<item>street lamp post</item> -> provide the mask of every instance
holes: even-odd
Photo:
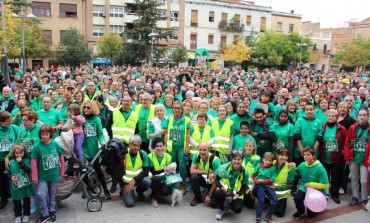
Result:
[[[148,64],[151,64],[153,67],[154,61],[154,39],[160,34],[153,32],[153,29],[152,32],[147,36],[151,38],[151,63]]]
[[[5,24],[5,5],[4,0],[0,0],[1,2],[1,15],[2,23],[3,41],[4,43],[3,50],[2,65],[2,69],[4,77],[4,81],[6,85],[9,85],[10,83],[9,71],[8,62],[7,51],[6,40],[6,36],[5,31],[6,33]]]
[[[299,69],[299,75],[301,73],[302,59],[302,46],[306,46],[307,44],[306,43],[302,43],[302,40],[301,43],[296,44],[299,46],[300,46],[300,54]]]
[[[26,71],[26,63],[25,46],[25,32],[24,23],[24,19],[37,19],[37,17],[33,14],[31,13],[25,16],[24,13],[24,9],[25,8],[21,7],[21,15],[19,15],[14,13],[12,16],[15,18],[21,18],[22,30],[22,64],[23,62],[22,69],[24,75]]]

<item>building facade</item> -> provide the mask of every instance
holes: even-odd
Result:
[[[200,48],[205,48],[209,50],[213,59],[219,58],[219,53],[222,47],[233,42],[238,38],[250,36],[252,32],[262,33],[271,28],[271,8],[267,7],[245,4],[239,2],[229,1],[193,0],[185,0],[184,34],[184,39],[183,43],[189,51],[193,52]]]
[[[53,51],[59,44],[61,39],[66,32],[70,28],[75,28],[83,34],[86,32],[85,27],[85,23],[86,19],[85,14],[85,0],[28,0],[28,2],[33,3],[34,7],[33,6],[32,12],[37,18],[41,22],[39,26],[41,29],[43,34],[50,43]],[[44,65],[51,65],[52,63],[47,59],[33,58],[35,59],[28,59],[27,64],[28,62],[29,67],[41,67]],[[30,9],[28,13],[32,13]]]
[[[289,34],[295,32],[300,33],[302,24],[302,16],[298,14],[294,14],[294,12],[292,9],[291,13],[279,12],[273,11],[271,15],[271,29],[277,32],[280,32],[285,34]]]

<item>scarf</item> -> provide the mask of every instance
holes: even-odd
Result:
[[[265,120],[263,125],[264,131],[265,133],[269,132],[269,125],[267,121],[268,120]],[[251,120],[250,129],[252,131],[254,131],[255,125],[257,124],[255,120],[253,120],[252,122]]]

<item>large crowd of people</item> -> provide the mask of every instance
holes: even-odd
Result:
[[[208,69],[201,66],[181,68],[175,67],[149,67],[113,66],[108,68],[88,67],[73,70],[68,67],[30,69],[24,75],[20,69],[12,75],[10,85],[5,85],[0,74],[0,185],[1,193],[0,210],[6,206],[10,197],[14,202],[15,223],[28,222],[29,216],[39,210],[41,214],[37,222],[56,221],[55,195],[58,178],[64,175],[64,160],[61,146],[54,140],[62,131],[72,131],[74,140],[74,154],[78,160],[91,162],[101,148],[112,138],[118,138],[129,150],[123,159],[125,173],[121,179],[113,177],[111,187],[107,186],[104,174],[98,161],[92,165],[103,189],[103,195],[108,200],[118,189],[126,207],[134,207],[136,200],[146,202],[145,192],[151,188],[151,205],[156,209],[159,205],[159,198],[180,190],[182,194],[193,193],[191,207],[203,203],[217,209],[216,219],[221,220],[228,212],[240,213],[244,207],[256,209],[256,221],[273,222],[273,216],[284,217],[288,199],[292,196],[297,209],[292,218],[298,219],[305,215],[313,217],[319,214],[306,207],[304,201],[308,187],[316,189],[339,205],[341,194],[351,194],[350,206],[361,203],[364,209],[369,200],[370,138],[369,112],[370,96],[370,72],[332,72],[324,73],[305,70],[301,72],[244,70],[239,67],[214,69]],[[180,178],[178,184],[166,184],[162,175],[178,171]],[[266,217],[261,216],[266,203],[269,207]]]

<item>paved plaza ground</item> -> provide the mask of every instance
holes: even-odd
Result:
[[[103,198],[103,208],[98,212],[89,212],[87,208],[87,200],[81,198],[81,193],[77,191],[69,198],[58,203],[57,222],[64,223],[83,223],[87,222],[102,223],[108,223],[117,222],[128,223],[137,222],[144,223],[148,222],[153,223],[159,223],[163,222],[174,223],[218,222],[215,220],[216,210],[201,204],[195,207],[190,207],[190,202],[193,197],[192,191],[186,194],[182,203],[178,204],[174,207],[171,207],[170,196],[159,202],[159,208],[152,208],[149,197],[146,202],[138,202],[136,206],[132,208],[126,208],[123,202],[120,198],[118,192],[112,194],[112,200],[108,201]],[[295,222],[300,223],[307,222],[311,223],[318,222],[328,223],[332,222],[339,223],[355,223],[369,222],[370,212],[364,211],[360,205],[353,207],[347,206],[351,197],[349,194],[340,196],[341,204],[337,205],[330,198],[327,210],[315,218],[311,219],[305,218],[298,220],[293,220],[291,216],[296,211],[292,197],[288,198],[288,205],[285,216],[282,218],[273,217],[275,222]],[[242,213],[238,214],[230,214],[225,216],[222,222],[255,222],[255,209],[252,210],[245,207]],[[0,223],[14,222],[13,204],[10,201],[6,208],[0,211]],[[36,214],[30,217],[33,223],[40,215]],[[263,216],[268,212],[265,209]],[[147,191],[146,195],[150,194]]]

